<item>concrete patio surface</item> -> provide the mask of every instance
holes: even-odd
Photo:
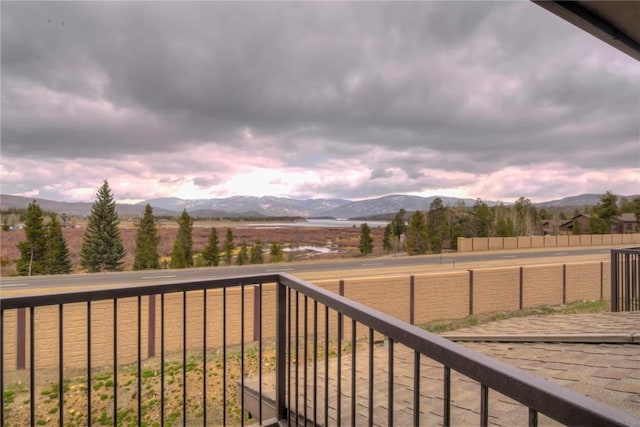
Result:
[[[640,423],[640,312],[535,316],[513,318],[462,329],[443,334],[447,339],[459,340],[462,345],[631,414]],[[355,401],[355,425],[367,425],[369,420],[368,397],[369,376],[368,367],[369,359],[368,344],[360,341],[356,348],[356,397],[351,399],[351,351],[343,352],[341,374],[341,422],[351,425],[351,404]],[[393,419],[395,425],[404,426],[413,425],[414,351],[396,343],[394,347],[394,368]],[[443,409],[443,365],[422,356],[420,366],[420,425],[442,425]],[[480,424],[480,384],[452,371],[451,382],[451,425],[475,426]],[[388,425],[388,349],[383,342],[374,345],[374,409],[374,425]],[[527,425],[528,409],[517,402],[489,390],[489,424],[499,426]],[[297,384],[295,366],[292,367],[292,389],[298,390],[297,412],[304,414],[306,396],[306,417],[314,419],[313,367],[298,365]],[[324,390],[325,376],[324,361],[317,364],[315,396],[317,407],[315,418],[318,424],[325,424],[324,407],[328,407],[329,425],[337,425],[337,393],[330,394],[326,406]],[[334,356],[329,363],[329,390],[337,390],[337,360]],[[266,376],[263,380],[263,396],[274,397],[273,378]],[[539,414],[539,425],[558,425],[553,421]],[[248,379],[247,390],[257,390],[257,379]],[[263,410],[263,418],[271,417],[268,410]],[[296,407],[295,396],[290,405]]]

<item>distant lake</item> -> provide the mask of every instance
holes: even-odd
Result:
[[[296,227],[355,227],[359,228],[362,224],[366,222],[370,228],[382,227],[386,227],[389,221],[362,221],[344,220],[322,219],[309,219],[305,221],[295,222],[271,223],[255,223],[247,224],[248,226],[258,228]]]

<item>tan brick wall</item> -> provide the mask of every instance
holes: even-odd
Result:
[[[415,275],[415,324],[423,324],[431,321],[463,318],[469,314],[469,271]],[[373,308],[405,321],[410,321],[410,276],[402,276],[345,281],[345,296]],[[474,313],[518,310],[520,295],[520,267],[474,270]],[[523,307],[562,304],[562,265],[528,266],[523,268]],[[567,302],[600,299],[600,280],[602,267],[602,290],[605,300],[610,298],[610,263],[584,263],[580,264],[567,264]],[[64,306],[64,363],[70,369],[86,369],[87,327],[87,303]],[[113,302],[108,300],[91,303],[92,363],[94,367],[113,366]],[[36,328],[35,360],[38,371],[54,368],[58,365],[58,307],[40,307],[35,310]],[[246,342],[253,341],[254,287],[246,285],[244,293],[244,316],[241,316],[241,289],[237,288],[227,289],[226,308],[227,346],[237,346],[240,342],[241,321],[243,317],[245,329],[244,336]],[[118,364],[128,364],[137,361],[138,341],[137,298],[118,300]],[[183,293],[165,295],[165,355],[181,355],[183,340]],[[203,346],[203,291],[187,293],[187,333],[186,342],[189,353],[201,353]],[[222,347],[222,290],[209,290],[207,294],[207,349],[213,349]],[[15,371],[17,351],[17,309],[5,312],[3,321],[4,331],[3,354],[6,372]],[[273,340],[275,333],[275,284],[263,284],[262,335],[266,341]],[[141,346],[143,360],[148,356],[149,297],[141,297]],[[156,295],[155,340],[156,356],[161,353],[161,297]],[[299,335],[304,335],[304,296],[299,293],[298,314]],[[318,303],[317,320],[318,336],[324,336],[324,306]],[[307,318],[308,336],[313,334],[313,301],[308,299]],[[337,332],[337,313],[330,310],[329,330],[333,337]],[[26,314],[26,366],[29,367],[29,310]],[[340,283],[336,280],[317,284],[337,294]],[[351,319],[344,319],[344,336],[350,340]],[[357,336],[367,336],[368,330],[360,325]]]
[[[474,314],[479,314],[500,311],[514,311],[519,309],[519,268],[501,268],[499,269],[491,269],[475,270],[473,278],[473,310]]]
[[[562,265],[557,265],[553,266],[530,266],[524,267],[523,274],[523,308],[527,308],[545,305],[556,305],[562,303]]]
[[[640,244],[640,233],[633,234],[593,235],[574,235],[542,236],[531,236],[509,237],[502,238],[498,237],[484,238],[458,238],[458,252],[484,251],[489,250],[512,249],[542,248],[549,247],[567,247],[590,246],[606,246],[626,244]]]
[[[504,249],[517,249],[518,247],[518,241],[516,237],[505,237],[504,240]]]
[[[469,286],[469,272],[457,272],[459,273],[437,274],[415,276],[415,324],[423,324],[431,321],[449,319],[457,319],[462,318],[468,315]]]
[[[600,299],[601,267],[600,263],[586,263],[584,264],[573,264],[567,265],[566,271],[567,293],[567,304],[584,300]]]
[[[502,249],[504,246],[504,238],[500,237],[492,237],[488,239],[488,248],[489,250]]]
[[[534,248],[542,248],[546,246],[544,246],[545,240],[543,236],[532,236],[531,239],[531,247]]]
[[[560,236],[544,236],[543,241],[543,247],[547,247],[549,248],[558,246],[558,237]]]

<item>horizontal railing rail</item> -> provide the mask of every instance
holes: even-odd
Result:
[[[640,311],[640,248],[628,248],[626,249],[611,249],[611,312],[630,311]]]
[[[269,274],[190,282],[159,284],[43,295],[15,296],[0,299],[0,390],[2,394],[0,425],[36,424],[44,416],[38,403],[46,396],[55,399],[57,406],[48,413],[58,417],[58,425],[98,425],[106,417],[111,423],[124,425],[154,423],[169,425],[180,420],[183,425],[206,425],[245,424],[248,411],[244,391],[248,377],[257,377],[258,406],[249,414],[263,425],[272,415],[263,412],[268,374],[274,376],[275,421],[280,423],[325,425],[344,422],[394,425],[399,409],[413,412],[411,424],[421,423],[421,363],[426,357],[442,365],[442,415],[441,424],[452,424],[452,371],[479,383],[479,425],[487,425],[490,417],[489,395],[495,391],[528,407],[528,425],[537,425],[539,413],[565,424],[610,425],[638,425],[636,417],[430,333],[385,314],[287,274]],[[26,390],[15,387],[16,372],[6,370],[11,356],[19,353],[10,330],[19,311],[28,312],[28,350],[29,354],[28,379],[19,382]],[[394,372],[394,355],[402,345],[414,352],[412,408],[398,408],[393,387],[398,387]],[[67,410],[70,378],[78,373],[69,367],[69,345],[80,334],[86,362],[82,368],[83,416],[76,419]],[[36,349],[45,345],[44,340],[57,355],[57,368],[53,374],[53,392],[42,388]],[[356,369],[357,352],[363,351],[356,334],[358,326],[367,330],[368,369]],[[96,366],[100,333],[107,333],[111,352],[110,367]],[[56,322],[58,334],[52,345],[47,334],[38,332],[40,315]],[[377,337],[386,343],[387,361],[374,367],[374,344]],[[357,388],[356,372],[368,372],[368,389],[361,403]],[[20,408],[12,403],[19,392],[24,393],[22,402],[28,402],[28,413],[20,415]],[[234,388],[240,390],[238,411],[228,409]],[[382,391],[373,382],[382,383],[380,372],[386,373],[386,390]],[[131,360],[125,360],[125,347],[132,347],[135,354]],[[107,319],[107,327],[97,327],[99,315]],[[78,334],[64,333],[67,328],[81,328]],[[44,307],[53,307],[53,316],[46,317]],[[159,340],[159,356],[150,350]],[[380,409],[386,409],[385,422],[380,422]],[[78,314],[83,321],[69,320],[67,316]],[[160,299],[159,309],[154,305],[157,295]],[[367,408],[363,416],[356,406]],[[148,318],[148,326],[143,320],[143,312]],[[97,387],[110,387],[109,393]],[[171,339],[179,339],[174,348]]]

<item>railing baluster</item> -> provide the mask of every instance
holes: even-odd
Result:
[[[488,427],[488,410],[489,412],[488,403],[488,394],[489,390],[487,386],[481,383],[480,416],[480,423],[481,427]]]
[[[531,408],[529,408],[528,415],[528,423],[529,427],[537,427],[538,425],[538,415],[537,411]]]
[[[223,288],[223,296],[222,319],[223,353],[222,360],[223,369],[222,378],[222,393],[223,399],[222,412],[223,416],[222,425],[227,425],[226,419],[227,421],[226,413],[227,415],[226,390],[226,371],[227,373],[226,364],[226,346],[227,348],[226,341],[226,291],[227,289],[225,285]]]
[[[137,299],[137,367],[137,397],[138,425],[140,427],[142,423],[142,371],[141,364],[142,358],[141,354],[142,350],[142,342],[141,331],[142,327],[141,310],[141,298],[140,294]]]
[[[388,337],[388,423],[387,423],[389,427],[393,427],[394,394],[394,383],[393,385],[394,377],[394,340]]]
[[[414,404],[414,412],[413,423],[416,427],[420,425],[420,384],[420,353],[414,350],[414,396],[413,400]]]
[[[314,299],[313,312],[313,317],[314,315],[313,324],[314,345],[313,352],[314,352],[313,357],[313,421],[314,425],[317,425],[317,363],[318,353],[317,349],[318,343],[317,337],[318,333],[318,302]]]
[[[352,318],[352,332],[351,336],[352,346],[352,358],[351,381],[351,426],[355,427],[356,423],[356,321]]]
[[[262,282],[258,286],[258,326],[258,374],[259,380],[258,384],[259,392],[259,399],[258,420],[259,424],[262,424],[262,411],[263,401],[262,384],[263,380],[262,369],[263,360],[262,349],[262,303],[263,305],[262,296]]]
[[[4,329],[5,325],[4,318],[5,310],[0,308],[0,396],[4,397]],[[4,417],[4,401],[0,406],[0,425],[5,426]]]
[[[451,387],[451,370],[448,366],[444,366],[444,375],[443,406],[444,404],[443,413],[443,425],[446,427],[450,426],[450,409]]]
[[[58,380],[59,394],[59,423],[60,427],[64,427],[64,359],[63,355],[64,351],[64,337],[63,304],[58,304],[58,312],[59,334],[59,346],[58,350],[59,354],[58,356],[59,364]]]
[[[324,425],[328,427],[329,419],[329,404],[328,406],[329,398],[329,332],[329,308],[325,304],[325,314],[324,318],[325,324],[325,339],[324,356],[325,354],[324,363]]]
[[[337,339],[337,402],[336,406],[337,418],[337,425],[340,426],[341,424],[341,386],[342,380],[341,376],[342,360],[342,348],[343,322],[343,317],[342,313],[338,312]]]
[[[91,305],[91,301],[87,301],[87,426],[91,427],[92,423],[92,407],[91,403],[92,397],[92,366],[91,359],[92,355],[91,348],[92,344],[91,337],[91,321],[92,314]]]
[[[291,423],[291,419],[292,411],[291,400],[292,370],[291,366],[292,362],[292,322],[291,324],[292,316],[292,298],[291,296],[292,292],[291,288],[287,288],[287,333],[288,339],[286,344],[288,377],[287,378],[287,422],[290,427]]]
[[[187,425],[187,353],[187,292],[183,290],[182,295],[182,299],[183,305],[182,310],[183,318],[182,327],[183,325],[182,336],[183,341],[182,344],[182,414],[183,426]]]
[[[160,361],[160,407],[160,422],[161,426],[164,426],[165,414],[165,346],[165,295],[163,292],[161,296],[160,323],[160,350],[161,354]]]
[[[207,334],[208,330],[207,319],[207,289],[204,289],[203,292],[203,354],[203,397],[202,403],[203,407],[203,426],[207,426],[207,380],[208,376],[207,369]]]
[[[276,416],[277,420],[281,420],[286,414],[285,409],[285,386],[286,382],[285,373],[286,344],[286,286],[278,281],[276,285],[276,375],[276,399],[275,403],[276,409]]]
[[[291,288],[287,288],[287,425],[291,426],[291,358],[291,354],[293,351],[291,347],[292,346],[291,339]]]
[[[245,311],[245,287],[243,283],[240,287],[241,289],[241,297],[240,330],[241,334],[240,341],[240,354],[241,358],[240,363],[240,380],[241,384],[240,389],[240,405],[241,411],[240,415],[241,421],[241,426],[244,426],[244,414],[245,410],[244,399],[244,368],[245,362],[244,358],[245,354],[245,345],[244,341],[245,333],[244,317]]]
[[[308,419],[307,412],[308,403],[307,398],[308,374],[308,332],[308,298],[305,294],[304,299],[304,310],[303,308],[304,318],[303,326],[304,332],[303,357],[304,357],[303,368],[304,378],[303,387],[303,401],[304,403],[303,412],[305,423],[306,423]]]
[[[117,355],[118,351],[118,335],[117,331],[118,307],[118,302],[117,298],[113,298],[113,319],[114,323],[113,328],[113,357],[114,363],[113,384],[114,396],[113,419],[114,425],[117,425],[118,421],[117,415],[118,397],[118,359]]]
[[[35,424],[35,408],[36,404],[35,399],[35,335],[35,307],[31,306],[29,311],[30,319],[30,415],[31,419],[30,421],[32,426],[36,425]]]
[[[298,424],[299,414],[299,398],[300,394],[299,389],[299,367],[300,363],[299,358],[299,292],[296,290],[295,299],[296,312],[295,319],[295,337],[296,341],[295,348],[295,358],[296,362],[295,367],[295,383],[296,387],[295,400],[295,411],[296,425]]]
[[[373,413],[374,391],[374,332],[373,328],[369,328],[369,340],[368,344],[369,348],[369,373],[368,384],[369,388],[368,393],[368,422],[369,426],[373,426]]]

